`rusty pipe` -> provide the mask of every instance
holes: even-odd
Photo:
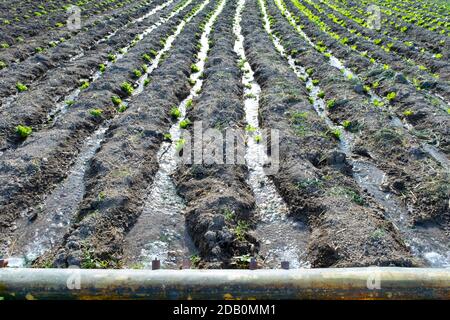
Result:
[[[0,297],[7,299],[450,299],[450,269],[379,267],[366,267],[364,268],[345,268],[278,270],[128,270],[44,269],[7,268],[0,270]]]

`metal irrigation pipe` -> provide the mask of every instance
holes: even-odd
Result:
[[[128,270],[44,269],[6,268],[0,270],[0,297],[7,299],[256,299],[450,299],[450,269],[379,267],[378,267],[355,268],[302,269],[292,270]]]

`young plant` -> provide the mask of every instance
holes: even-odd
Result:
[[[122,92],[123,91],[129,96],[131,96],[134,91],[134,90],[133,86],[129,83],[128,82],[124,82],[121,85]]]
[[[106,69],[106,68],[105,64],[99,64],[99,70],[100,72],[104,72]]]
[[[115,54],[111,53],[109,53],[107,57],[109,61],[114,63],[115,61],[116,63],[117,57]]]
[[[410,109],[406,109],[408,110],[403,111],[403,114],[405,117],[409,117],[414,115],[414,112]]]
[[[393,101],[396,97],[396,92],[389,92],[386,97],[388,101]]]
[[[90,84],[89,81],[83,81],[80,87],[81,90],[87,89],[88,88]]]
[[[237,239],[241,241],[243,241],[245,240],[246,232],[247,232],[249,228],[249,224],[246,222],[242,220],[239,220],[237,225],[235,229],[235,234]]]
[[[16,84],[16,88],[19,92],[23,92],[28,90],[28,87],[20,82],[17,82]]]
[[[134,69],[133,72],[134,77],[136,78],[140,78],[142,76],[142,72],[140,70],[136,69]]]
[[[21,139],[25,139],[32,134],[32,128],[28,126],[20,125],[19,124],[16,128],[16,132]]]
[[[91,109],[89,113],[94,117],[97,118],[101,116],[103,112],[103,110],[99,109]]]
[[[327,103],[327,108],[330,109],[334,108],[335,104],[336,104],[336,100],[334,99],[330,99],[332,100],[328,100]]]
[[[245,128],[246,131],[249,132],[254,132],[258,129],[257,128],[249,124],[247,124],[247,126]]]
[[[341,138],[342,134],[341,130],[336,128],[337,129],[332,129],[331,132],[332,136],[333,136],[337,139],[339,140]]]
[[[120,113],[122,113],[126,111],[127,110],[127,106],[125,104],[121,104],[118,108],[117,111]]]
[[[190,120],[189,119],[185,119],[181,121],[179,125],[181,127],[179,128],[185,129],[187,128],[192,124]]]
[[[182,150],[186,142],[186,140],[184,139],[180,139],[176,142],[175,147],[176,151],[179,152]]]
[[[150,55],[146,54],[144,54],[143,53],[142,58],[145,60],[143,61],[150,62],[152,61],[152,57],[151,59]]]
[[[342,126],[343,126],[345,130],[349,130],[352,124],[351,121],[347,120],[344,120],[342,124]]]
[[[191,67],[191,71],[192,73],[196,73],[200,71],[200,69],[196,64],[192,64]]]
[[[181,112],[178,107],[173,107],[170,111],[170,116],[174,119],[179,119],[177,118],[181,117]]]
[[[122,101],[118,96],[113,96],[111,99],[114,105],[117,106],[121,105]]]

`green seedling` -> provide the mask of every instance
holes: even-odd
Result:
[[[185,129],[187,128],[192,124],[190,120],[189,119],[185,119],[181,121],[179,125],[181,127],[179,128]]]
[[[104,64],[99,64],[99,70],[100,72],[104,72],[106,69],[106,65]]]
[[[318,98],[319,98],[323,99],[325,96],[325,92],[321,91],[317,94]]]
[[[230,222],[234,220],[235,216],[235,212],[234,211],[227,208],[225,209],[223,209],[223,213],[225,220]]]
[[[122,102],[122,101],[118,96],[115,96],[111,97],[111,99],[112,101],[115,106],[119,106]]]
[[[143,54],[142,57],[146,62],[151,62],[152,60],[152,58],[147,54]]]
[[[332,136],[339,140],[341,138],[342,134],[341,130],[337,128],[335,129],[333,129],[329,132],[333,135]]]
[[[197,255],[193,255],[190,257],[190,261],[193,267],[198,267],[201,261],[201,258]]]
[[[235,229],[235,234],[237,239],[241,241],[244,241],[245,239],[246,233],[250,227],[248,223],[242,220],[239,220],[237,225]]]
[[[375,104],[373,105],[377,107],[381,107],[383,106],[383,102],[377,99],[374,99],[372,103]]]
[[[120,113],[122,113],[126,111],[127,110],[127,106],[125,104],[121,104],[118,108],[117,111]]]
[[[181,117],[181,112],[178,107],[173,107],[170,111],[170,116],[174,119],[179,119],[177,118]]]
[[[254,141],[258,144],[262,141],[262,137],[260,135],[256,135],[254,138]]]
[[[116,62],[117,58],[117,56],[115,54],[111,53],[109,53],[107,57],[110,62]]]
[[[405,117],[409,117],[414,115],[414,112],[410,109],[406,109],[408,110],[403,111],[403,114]]]
[[[347,120],[344,120],[342,124],[342,126],[345,128],[343,129],[349,130],[352,124],[351,121]]]
[[[393,101],[396,97],[396,92],[389,92],[386,97],[388,101]]]
[[[19,124],[16,128],[16,132],[21,139],[25,139],[32,134],[32,128],[28,126],[20,125]]]
[[[249,132],[254,132],[258,129],[257,128],[249,124],[247,124],[245,128],[246,131]]]
[[[91,116],[95,117],[96,118],[100,117],[102,115],[103,111],[104,110],[98,109],[91,109],[89,112]]]
[[[328,100],[327,103],[327,108],[330,109],[334,108],[335,104],[336,104],[336,100],[334,99],[330,99],[332,100]]]
[[[191,67],[191,71],[192,73],[196,73],[200,71],[200,69],[196,64],[192,64]]]
[[[246,61],[245,59],[240,59],[238,63],[238,67],[242,70],[243,70],[245,65]]]
[[[142,76],[142,72],[140,70],[136,69],[134,69],[133,72],[134,77],[136,78],[140,78]]]
[[[131,96],[134,91],[134,90],[133,86],[129,83],[128,82],[124,82],[121,85],[122,92],[123,91],[129,96]]]
[[[180,139],[176,142],[175,147],[176,151],[179,152],[182,150],[186,142],[186,140],[184,139]]]
[[[28,90],[28,87],[20,82],[17,82],[16,84],[16,88],[19,92],[23,92]]]
[[[88,88],[90,84],[89,81],[83,81],[80,87],[81,90],[87,89]]]

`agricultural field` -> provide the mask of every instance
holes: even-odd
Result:
[[[8,261],[8,267],[83,268],[151,268],[156,258],[163,269],[198,268],[287,268],[315,268],[379,266],[420,267],[450,267],[450,6],[448,1],[428,0],[71,0],[58,1],[0,0],[0,258]]]

